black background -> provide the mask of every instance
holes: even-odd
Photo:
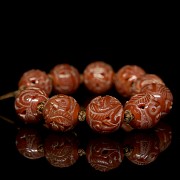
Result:
[[[71,167],[62,169],[51,166],[44,158],[36,160],[29,160],[18,153],[15,144],[15,138],[18,131],[16,126],[4,121],[0,117],[0,148],[1,174],[8,178],[12,176],[21,179],[40,177],[44,178],[48,177],[60,179],[64,177],[80,177],[85,178],[89,177],[108,178],[114,177],[119,178],[135,178],[143,179],[147,177],[154,178],[159,177],[163,178],[169,176],[173,177],[179,174],[176,169],[179,162],[179,151],[180,137],[179,133],[178,92],[179,76],[177,55],[176,38],[173,33],[174,26],[169,30],[165,23],[160,29],[157,23],[154,27],[148,26],[134,30],[126,29],[122,32],[114,32],[116,28],[113,27],[109,33],[104,31],[105,26],[99,29],[95,26],[91,27],[90,31],[85,31],[86,28],[77,31],[69,29],[66,33],[63,27],[61,32],[53,26],[49,33],[46,28],[49,24],[38,30],[35,28],[39,25],[31,27],[28,23],[22,28],[16,28],[16,21],[12,21],[8,27],[4,27],[4,32],[2,36],[1,46],[0,93],[2,95],[8,92],[16,90],[18,81],[22,74],[29,69],[40,69],[48,72],[57,64],[68,63],[74,66],[82,73],[86,66],[91,62],[97,60],[101,60],[110,64],[113,68],[115,72],[124,65],[131,64],[135,64],[140,66],[148,73],[156,74],[162,78],[173,94],[174,102],[172,110],[166,118],[167,123],[172,127],[172,142],[170,147],[159,155],[159,157],[151,164],[144,166],[135,165],[126,159],[124,159],[122,164],[117,168],[105,173],[97,171],[88,164],[86,158],[82,157]],[[17,120],[14,109],[14,98],[0,101],[0,115],[16,122]],[[92,133],[85,123],[78,129],[80,138],[85,145],[87,143],[85,138],[89,139]],[[78,102],[82,103],[90,96],[82,86],[74,96]],[[122,99],[113,89],[109,93],[117,98]],[[52,30],[54,27],[55,33]],[[116,136],[120,136],[121,133]]]

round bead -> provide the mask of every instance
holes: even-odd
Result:
[[[112,67],[108,64],[102,61],[95,61],[97,62],[90,63],[85,69],[83,74],[84,82],[84,83],[87,88],[87,89],[96,94],[104,93],[109,90],[112,86],[113,84],[113,80],[114,72]]]
[[[17,114],[22,121],[26,123],[38,123],[43,117],[42,118],[42,113],[41,111],[43,107],[43,103],[47,101],[48,99],[46,92],[36,87],[28,87],[25,89],[20,91],[17,95],[15,99],[15,110]]]
[[[132,96],[132,86],[133,84],[137,79],[138,78],[145,74],[145,71],[140,67],[136,65],[126,65],[124,66],[118,70],[114,77],[114,84],[116,89],[121,95],[125,97],[129,97]]]
[[[107,95],[105,96],[98,96],[95,98],[91,100],[86,109],[86,120],[90,127],[95,131],[101,133],[110,133],[115,131],[118,130],[122,123],[123,113],[123,107],[120,101],[114,97]]]
[[[47,160],[52,166],[61,168],[68,167],[72,166],[78,159],[79,158],[78,149],[78,142],[76,137],[71,134],[62,134],[64,135],[56,134],[49,134],[46,138],[44,143],[44,147],[45,157]]]
[[[101,138],[93,139],[88,143],[86,150],[86,157],[89,164],[95,169],[102,172],[106,172],[116,168],[119,167],[123,160],[124,156],[123,150],[120,145],[120,143],[114,140],[107,138],[103,137],[99,137]]]
[[[158,76],[154,74],[146,74],[142,76],[137,79],[134,83],[132,87],[132,95],[134,95],[141,92],[141,90],[145,85],[154,83],[161,84],[165,85],[162,79]]]
[[[172,107],[173,103],[173,96],[169,88],[167,87],[163,84],[151,83],[153,84],[148,84],[144,86],[141,90],[142,93],[151,93],[153,95],[156,100],[157,101],[161,104],[162,108],[162,116],[168,114],[170,111]]]
[[[152,132],[134,132],[128,135],[125,140],[124,144],[124,148],[127,152],[126,151],[125,155],[129,161],[130,160],[133,163],[137,165],[147,165],[155,161],[157,158],[160,152],[159,147],[159,140],[154,131]]]
[[[78,71],[74,66],[67,64],[58,64],[50,71],[50,75],[53,81],[53,88],[56,93],[60,93],[69,95],[70,94],[74,93],[78,88],[80,84],[80,75]]]
[[[37,87],[43,90],[48,94],[46,95],[50,95],[50,94],[52,90],[52,80],[50,78],[45,72],[38,69],[32,69],[30,70],[25,72],[20,79],[18,85],[19,89],[23,89],[27,87]]]
[[[16,136],[16,147],[20,154],[29,159],[38,159],[42,157],[44,157],[44,151],[43,140],[39,130],[40,129],[28,127],[24,127],[19,130],[17,135]]]
[[[146,129],[154,127],[159,121],[162,115],[162,105],[156,100],[152,94],[148,93],[140,93],[131,97],[130,100],[125,103],[124,110],[124,117],[125,122],[129,123],[132,128],[139,129]]]
[[[43,116],[45,120],[46,126],[51,129],[55,131],[60,131],[64,132],[70,130],[74,128],[78,122],[78,116],[80,109],[80,107],[76,100],[72,97],[67,95],[60,94],[52,96],[49,100],[48,100],[44,106],[43,112]]]

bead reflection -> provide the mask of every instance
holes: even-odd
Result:
[[[139,165],[146,165],[151,163],[156,160],[159,154],[170,146],[172,139],[172,131],[171,127],[167,124],[161,121],[152,129],[147,131],[133,131],[127,135],[127,136],[124,142],[124,148],[125,154],[128,160],[129,160],[133,163]]]
[[[160,152],[162,152],[167,149],[170,145],[172,140],[172,130],[171,126],[170,126],[164,122],[162,120],[161,123],[160,121],[154,129],[158,137],[160,142],[159,143]]]
[[[122,162],[123,158],[124,158],[123,149],[120,144],[120,143],[116,141],[106,137],[101,137],[99,138],[90,140],[86,150],[86,155],[88,163],[90,163],[91,166],[97,170],[104,172],[106,172],[113,169],[118,167]]]
[[[129,160],[135,164],[140,165],[145,165],[150,163],[154,161],[158,156],[160,152],[159,144],[159,140],[157,136],[154,132],[155,131],[149,132],[139,132],[135,131],[131,133],[130,133],[125,140],[125,143],[124,148],[126,156]]]
[[[61,133],[49,131],[45,128],[38,128],[26,126],[20,128],[16,136],[16,147],[20,154],[26,158],[31,159],[38,159],[44,157],[50,165],[60,168],[67,168],[75,164],[81,157],[81,156],[85,157],[85,161],[95,170],[102,172],[107,172],[111,170],[119,168],[125,158],[130,162],[137,165],[147,165],[154,162],[158,157],[160,153],[164,151],[170,146],[172,139],[172,130],[170,126],[161,120],[154,128],[146,130],[132,130],[128,132],[121,133],[116,136],[105,135],[103,134],[95,136],[93,134],[89,134],[90,139],[79,138],[83,136],[77,132],[67,132]]]
[[[54,134],[49,134],[46,138],[44,143],[45,157],[50,164],[56,167],[58,167],[62,168],[71,166],[77,161],[79,156],[78,151],[78,141],[75,135],[73,134],[63,134],[63,135],[52,133]]]
[[[38,128],[30,127],[22,127],[24,128],[20,128],[16,137],[16,144],[17,150],[18,150],[20,154],[29,159],[38,159],[44,156],[43,140],[41,136],[41,134]]]

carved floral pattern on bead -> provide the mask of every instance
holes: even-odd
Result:
[[[135,132],[137,133],[132,133],[127,136],[125,140],[124,147],[130,150],[125,153],[125,154],[128,159],[129,160],[133,163],[137,165],[146,165],[151,163],[155,161],[157,158],[160,152],[159,147],[159,140],[155,133],[153,132]]]
[[[134,83],[132,87],[132,95],[134,95],[141,92],[141,90],[145,85],[155,83],[161,84],[165,85],[165,84],[162,79],[158,76],[154,74],[144,74],[144,75],[138,78]]]
[[[100,61],[96,61],[88,65],[85,69],[83,74],[84,82],[85,85],[91,92],[99,94],[101,93],[105,93],[107,91],[111,88],[113,84],[113,80],[114,72],[112,67],[108,64],[104,62]]]
[[[145,71],[140,67],[136,65],[126,65],[124,66],[118,70],[114,77],[114,84],[116,89],[121,95],[125,97],[129,97],[132,96],[132,85],[137,79],[138,78],[145,74]]]
[[[145,92],[150,93],[153,95],[156,100],[157,101],[161,104],[162,108],[162,114],[166,115],[167,114],[169,113],[172,107],[173,103],[173,96],[170,90],[169,89],[169,88],[162,84],[152,83],[153,84],[148,84],[144,86],[141,90],[141,92]]]
[[[90,163],[93,168],[102,172],[106,172],[116,168],[122,163],[124,156],[123,150],[120,145],[119,143],[114,140],[106,138],[100,137],[101,138],[91,140],[88,144],[87,148],[86,149],[86,157],[88,161],[88,163]]]
[[[80,107],[76,100],[73,97],[61,94],[59,94],[51,97],[46,103],[44,107],[43,114],[43,116],[45,120],[46,126],[55,131],[60,131],[64,132],[70,130],[75,127],[78,122],[78,116],[80,109]]]
[[[105,96],[98,96],[95,98],[91,100],[86,109],[86,120],[90,127],[95,131],[101,133],[110,133],[115,131],[118,130],[122,123],[123,113],[123,107],[119,100],[111,96],[107,95]]]
[[[23,74],[19,81],[18,86],[20,89],[26,87],[24,88],[29,87],[37,87],[45,91],[47,94],[48,96],[51,93],[52,89],[52,80],[50,78],[45,72],[38,69],[32,69],[28,71]]]
[[[78,159],[79,158],[78,151],[78,145],[76,137],[71,134],[62,134],[64,135],[56,134],[51,134],[46,137],[44,144],[45,157],[50,164],[55,167],[61,167],[59,168],[69,167],[73,165]]]
[[[148,93],[140,93],[131,97],[130,100],[125,103],[124,110],[125,118],[125,122],[129,123],[132,128],[139,129],[145,129],[154,127],[159,121],[162,115],[162,105],[157,101],[156,100],[152,94]],[[131,114],[133,118],[129,119],[128,119]]]
[[[68,94],[66,95],[74,93],[78,88],[80,84],[80,75],[78,71],[74,66],[67,64],[57,64],[50,72],[50,76],[52,77],[53,81],[53,87],[55,92],[57,93]]]
[[[44,157],[44,153],[43,140],[40,133],[39,129],[38,129],[27,127],[23,128],[21,128],[16,136],[16,147],[20,154],[29,159],[38,159],[42,157]]]
[[[42,118],[42,114],[40,109],[40,105],[48,100],[48,97],[46,93],[42,90],[38,88],[34,87],[27,87],[27,88],[21,91],[20,92],[16,97],[15,102],[15,110],[20,119],[26,123],[39,123]]]

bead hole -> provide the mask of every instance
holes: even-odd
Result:
[[[26,114],[26,110],[25,110],[20,114]]]
[[[36,80],[31,80],[31,83],[36,84]]]
[[[104,72],[100,73],[101,74],[101,76],[105,76]]]
[[[144,109],[145,108],[145,104],[141,104],[140,106],[139,104],[139,108]]]
[[[102,153],[104,155],[108,154],[108,150],[103,150]]]

